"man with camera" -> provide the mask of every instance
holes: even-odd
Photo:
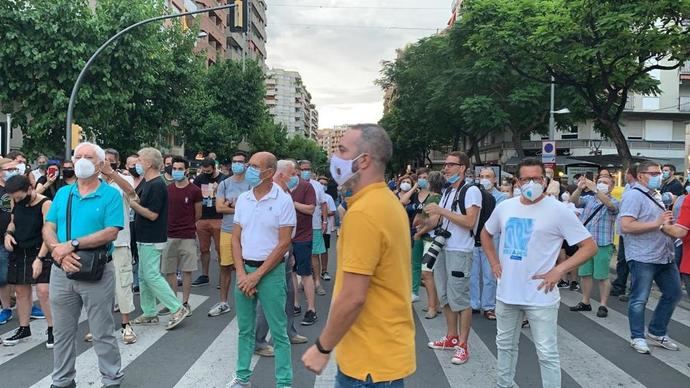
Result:
[[[103,261],[95,259],[90,260],[91,266],[86,265],[90,254],[98,250],[108,250],[108,255],[112,254],[112,242],[116,240],[119,232],[124,227],[124,214],[122,197],[118,191],[99,179],[99,173],[103,168],[106,154],[101,147],[90,143],[80,143],[74,151],[75,173],[78,179],[76,184],[63,187],[59,190],[47,215],[43,230],[44,242],[52,252],[53,264],[49,293],[54,322],[54,364],[51,387],[76,387],[75,380],[76,372],[75,368],[76,354],[75,340],[81,311],[84,306],[88,316],[89,326],[94,338],[93,346],[98,356],[100,372],[104,386],[119,386],[123,378],[120,355],[115,334],[115,325],[112,310],[115,293],[115,269],[109,258],[102,268]],[[100,273],[102,277],[90,276],[89,271]],[[77,280],[79,276],[95,278],[92,280]],[[95,268],[101,266],[99,271]]]
[[[481,233],[481,242],[494,274],[498,280],[496,313],[497,323],[497,384],[499,388],[512,387],[518,359],[518,344],[523,316],[529,320],[531,332],[539,360],[543,388],[561,387],[561,371],[557,340],[558,334],[557,320],[560,302],[557,284],[565,273],[579,266],[597,253],[597,246],[590,234],[571,210],[555,198],[546,194],[546,181],[544,165],[539,160],[528,158],[518,164],[518,180],[521,192],[520,196],[503,202],[497,206]],[[564,239],[570,245],[578,245],[579,249],[573,256],[558,264],[556,263]],[[494,243],[494,236],[501,235],[498,253]]]
[[[436,219],[439,230],[436,235],[442,235],[443,230],[450,233],[445,247],[438,255],[434,268],[434,277],[440,303],[443,309],[447,325],[447,334],[438,341],[431,342],[427,345],[433,349],[456,350],[451,360],[452,364],[464,364],[469,360],[468,343],[472,314],[470,303],[470,275],[475,244],[473,232],[477,225],[482,204],[482,195],[480,189],[474,185],[464,189],[462,188],[465,183],[465,173],[470,167],[469,157],[463,152],[453,151],[446,158],[443,168],[443,172],[450,186],[444,191],[440,205],[431,204],[426,207],[425,211]],[[458,205],[460,201],[464,202],[465,215],[461,212]]]

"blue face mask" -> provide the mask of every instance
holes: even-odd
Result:
[[[452,185],[458,182],[460,178],[459,175],[454,175],[448,178],[447,177],[447,182],[451,185]]]
[[[298,184],[299,183],[299,179],[297,176],[293,176],[288,180],[287,185],[287,186],[289,190],[293,190]]]
[[[136,163],[135,168],[138,175],[143,176],[144,174],[144,170],[143,166],[139,163]]]
[[[660,175],[656,175],[658,176],[651,176],[648,183],[648,187],[653,190],[658,190],[661,186],[662,180],[662,176]]]
[[[252,188],[258,186],[262,181],[260,176],[262,172],[258,169],[254,167],[250,166],[246,171],[245,179],[247,182]]]
[[[344,198],[347,198],[352,197],[353,193],[351,189],[347,189],[343,194]]]
[[[308,181],[310,180],[311,176],[311,171],[302,171],[301,174],[302,179]]]
[[[663,179],[666,180],[670,177],[670,171],[663,171],[662,174]]]
[[[245,171],[245,165],[242,163],[235,162],[233,163],[232,163],[231,167],[233,174],[240,175],[244,173]]]
[[[417,180],[417,184],[420,189],[425,189],[428,187],[428,183],[427,179],[422,179],[424,178]]]
[[[174,181],[182,181],[185,177],[185,171],[179,170],[173,170],[171,174],[172,177]]]

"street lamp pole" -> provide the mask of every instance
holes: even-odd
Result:
[[[157,21],[176,18],[198,14],[211,12],[224,9],[234,8],[235,4],[233,3],[214,7],[201,9],[195,11],[166,15],[156,17],[138,22],[122,30],[110,38],[94,53],[86,63],[78,76],[76,81],[73,87],[68,105],[66,126],[65,161],[71,158],[72,151],[71,147],[72,141],[72,136],[71,129],[73,118],[73,111],[77,95],[84,76],[95,60],[100,55],[104,49],[124,35],[137,27]]]
[[[553,76],[551,78],[551,86],[550,105],[549,128],[549,140],[555,141],[555,119],[554,115],[555,105],[555,80]]]

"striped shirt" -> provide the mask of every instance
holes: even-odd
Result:
[[[596,211],[596,213],[590,222],[585,226],[600,247],[606,246],[613,243],[614,233],[614,226],[620,207],[620,202],[609,195],[609,199],[613,204],[615,209],[610,209],[604,205],[601,209],[597,211],[603,204],[594,194],[593,196],[581,197],[579,207],[584,209],[580,218],[583,223]]]

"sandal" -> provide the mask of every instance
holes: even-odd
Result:
[[[438,314],[439,313],[435,310],[429,310],[425,316],[425,319],[434,319]]]
[[[494,310],[486,310],[483,315],[486,319],[494,321],[496,320],[496,315]]]

